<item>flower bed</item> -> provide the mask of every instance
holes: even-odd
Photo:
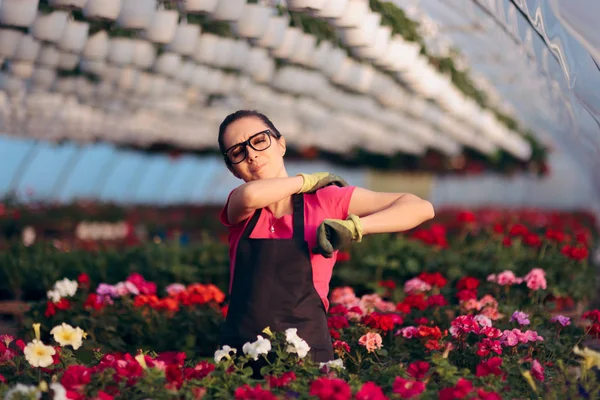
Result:
[[[388,281],[379,286],[379,292],[357,296],[351,287],[335,287],[330,294],[329,326],[337,359],[329,363],[316,365],[305,358],[309,347],[294,331],[272,332],[267,328],[254,343],[248,343],[241,349],[217,348],[216,335],[225,310],[222,306],[224,294],[213,285],[169,285],[164,296],[157,296],[155,284],[135,274],[114,285],[100,284],[92,289],[87,275],[81,275],[77,281],[61,280],[48,289],[48,300],[34,308],[30,316],[43,325],[34,324],[34,333],[29,328],[21,341],[5,336],[0,338],[0,378],[6,385],[0,386],[0,396],[9,391],[53,391],[55,398],[85,399],[211,398],[260,399],[376,399],[437,398],[444,399],[557,398],[595,398],[600,395],[600,354],[585,346],[600,337],[600,310],[591,310],[575,317],[551,314],[542,301],[554,284],[542,269],[533,269],[523,276],[505,271],[482,280],[467,276],[450,282],[442,273],[422,273],[396,287]],[[253,379],[247,361],[266,359],[261,379]],[[199,344],[211,349],[209,359],[197,358]],[[192,343],[185,336],[201,332],[207,336]],[[130,350],[120,350],[129,339]],[[401,297],[400,301],[391,301],[393,296]]]

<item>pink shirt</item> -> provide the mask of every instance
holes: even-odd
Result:
[[[337,257],[336,251],[332,258],[328,259],[319,254],[313,254],[312,250],[316,244],[316,231],[321,222],[326,218],[335,219],[346,219],[348,215],[349,204],[355,187],[351,186],[342,188],[335,186],[328,186],[312,194],[304,194],[304,208],[305,239],[308,243],[313,273],[313,280],[315,288],[327,310],[329,305],[328,298],[329,284]],[[292,238],[292,215],[285,215],[276,221],[269,208],[263,208],[250,238],[287,239]],[[230,291],[233,280],[236,252],[239,240],[250,218],[235,225],[229,225],[227,218],[228,197],[227,203],[221,212],[220,221],[229,228],[229,248],[231,278],[230,283]],[[274,222],[274,233],[269,229]]]

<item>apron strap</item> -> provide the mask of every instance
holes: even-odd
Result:
[[[304,198],[303,194],[296,194],[292,196],[293,204],[293,239],[301,241],[305,241],[304,220]]]
[[[250,237],[250,235],[255,227],[263,209],[256,209],[251,219],[248,223],[240,239],[244,238],[245,239]]]

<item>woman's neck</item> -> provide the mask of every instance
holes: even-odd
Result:
[[[267,207],[276,218],[280,218],[285,215],[289,215],[293,213],[293,208],[292,197],[290,196],[277,202],[272,204]]]

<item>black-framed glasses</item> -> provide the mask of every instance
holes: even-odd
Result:
[[[233,146],[226,150],[224,154],[232,164],[238,164],[245,160],[248,154],[247,147],[248,145],[256,151],[263,151],[269,148],[271,144],[271,130],[265,130],[253,135],[247,140]]]

